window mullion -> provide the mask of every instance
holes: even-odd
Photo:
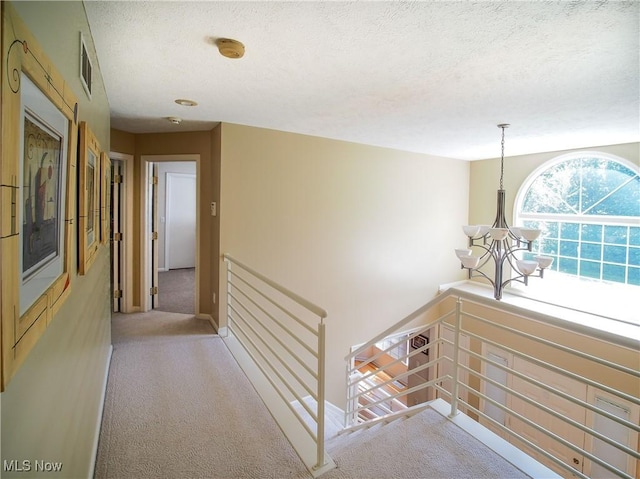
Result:
[[[586,215],[591,210],[611,196],[618,191],[637,178],[637,176],[635,176],[622,183],[617,187],[596,202],[585,211],[582,214]]]
[[[600,272],[599,279],[601,282],[604,278],[604,244],[605,226],[603,225],[601,229],[600,238]]]

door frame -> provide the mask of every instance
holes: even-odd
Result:
[[[149,292],[151,281],[151,262],[150,257],[151,253],[149,228],[147,222],[147,213],[150,207],[149,194],[150,179],[148,173],[147,163],[194,161],[196,165],[196,240],[195,263],[195,308],[196,316],[201,316],[199,307],[200,299],[199,261],[200,257],[200,221],[199,223],[201,205],[200,196],[201,187],[200,160],[200,154],[180,154],[176,155],[141,155],[141,163],[142,169],[140,189],[142,194],[141,209],[141,241],[140,248],[141,254],[140,263],[141,279],[140,302],[142,311],[151,311],[151,296]]]
[[[194,178],[197,186],[197,174],[185,173],[167,172],[165,182],[165,206],[164,241],[164,265],[166,270],[170,270],[170,256],[169,252],[170,248],[170,242],[169,235],[172,218],[170,212],[170,204],[173,192],[171,185],[171,180],[175,177],[179,177]],[[196,210],[196,229],[198,223],[197,218],[198,218]],[[196,196],[197,194],[197,188],[196,190]],[[197,236],[197,230],[196,232],[196,238]]]
[[[110,151],[109,156],[111,160],[118,160],[122,162],[122,176],[121,191],[122,205],[121,210],[122,244],[120,262],[119,266],[121,274],[121,288],[122,292],[121,305],[121,312],[126,313],[138,312],[141,308],[133,306],[133,286],[134,282],[133,277],[133,216],[134,190],[133,186],[134,170],[134,157],[133,155]]]

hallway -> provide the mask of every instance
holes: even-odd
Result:
[[[195,314],[195,268],[185,268],[183,269],[174,269],[158,273],[158,305],[155,309],[159,311],[187,314]]]
[[[95,472],[95,479],[154,478],[310,478],[308,472],[270,415],[253,388],[209,323],[188,315],[153,311],[148,313],[124,315],[115,314],[112,321],[113,354],[111,363]]]
[[[113,352],[109,374],[94,479],[231,478],[312,479],[305,467],[222,340],[208,322],[183,314],[153,311],[146,313],[114,315],[112,321]],[[445,477],[490,479],[497,477],[523,478],[527,476],[433,409],[428,409],[415,416],[351,433],[327,438],[327,446],[338,467],[323,474],[325,479],[396,478],[436,478]]]

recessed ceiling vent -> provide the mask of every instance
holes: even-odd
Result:
[[[218,47],[220,54],[228,58],[237,59],[243,57],[245,51],[245,47],[241,42],[231,39],[222,38],[216,40],[216,44]]]
[[[82,32],[80,34],[80,77],[82,85],[89,99],[91,99],[92,89],[92,63],[88,53],[88,51]]]

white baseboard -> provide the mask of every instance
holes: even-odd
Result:
[[[88,479],[94,479],[96,458],[97,459],[99,439],[103,417],[104,405],[106,397],[108,375],[113,352],[113,346],[109,344],[109,350],[107,360],[105,366],[101,397],[98,416],[96,422],[96,428],[94,436],[92,458],[89,470]]]
[[[166,268],[158,268],[158,272],[166,272],[170,270]]]

